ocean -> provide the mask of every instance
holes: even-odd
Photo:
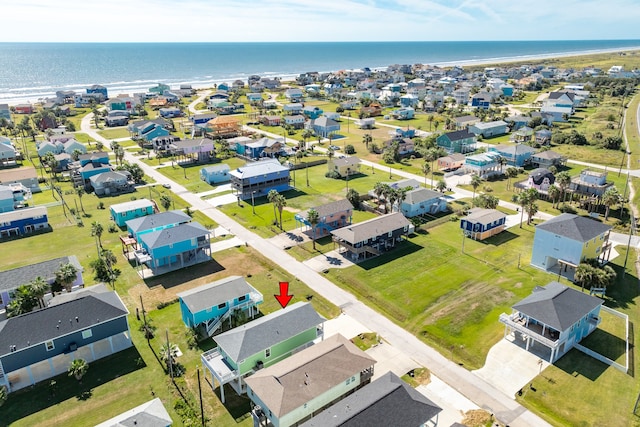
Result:
[[[466,64],[542,57],[640,47],[640,40],[603,40],[599,41],[487,41],[465,42],[349,42],[285,43],[0,43],[0,103],[34,102],[45,97],[53,97],[56,90],[69,90],[82,91],[90,85],[99,84],[106,86],[111,94],[142,92],[160,82],[176,87],[183,82],[196,87],[209,87],[216,83],[248,78],[252,74],[271,77],[291,78],[303,72],[314,71],[322,72],[365,67],[376,68],[396,64],[411,64],[420,63],[436,65]]]

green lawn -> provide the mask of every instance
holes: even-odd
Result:
[[[98,134],[102,136],[107,139],[115,139],[128,137],[131,135],[130,134],[126,127],[122,127],[118,128],[112,128],[108,129],[98,130]]]
[[[396,322],[445,354],[452,344],[461,349],[458,355],[468,369],[476,369],[483,365],[486,354],[492,345],[502,337],[504,327],[496,320],[501,312],[510,312],[511,305],[529,294],[534,286],[545,284],[554,279],[553,276],[528,266],[535,227],[513,228],[484,242],[465,239],[463,253],[461,252],[463,241],[457,220],[418,233],[396,249],[379,257],[345,269],[331,269],[327,275],[330,279],[389,317]]]
[[[625,374],[574,349],[532,381],[536,392],[528,390],[517,400],[555,425],[572,426],[587,426],[604,425],[614,427],[640,426],[640,418],[631,414],[640,390],[640,384],[637,380],[638,352],[631,348],[631,374]],[[638,280],[633,262],[628,262],[626,278],[622,279],[622,266],[624,262],[625,248],[619,246],[616,248],[622,255],[614,260],[613,265],[618,275],[618,280],[607,292],[606,305],[627,314],[632,325],[636,325],[640,319],[640,314],[637,309],[639,297]],[[599,330],[583,341],[584,345],[620,362],[624,360],[621,350],[624,334],[620,320],[603,315],[603,323]],[[636,328],[632,326],[633,339],[637,342],[638,333]],[[629,259],[634,260],[638,254],[634,250]]]
[[[324,177],[327,170],[327,164],[295,170],[295,189],[284,192],[283,194],[287,200],[287,205],[282,213],[283,226],[284,230],[291,230],[296,228],[296,223],[294,217],[297,212],[346,197],[347,183],[344,179],[335,179]],[[263,237],[272,237],[282,231],[273,225],[274,219],[273,205],[267,201],[266,197],[255,198],[255,216],[252,208],[250,199],[239,204],[235,203],[221,207],[222,211],[240,223]],[[378,172],[372,173],[370,169],[362,168],[362,173],[349,179],[348,188],[357,190],[362,196],[371,190],[378,181],[397,181],[401,178],[394,174],[390,179],[389,174]],[[307,171],[309,178],[309,186],[306,185]],[[293,171],[291,184],[294,185]]]

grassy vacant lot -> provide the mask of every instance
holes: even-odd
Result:
[[[160,160],[164,166],[156,169],[161,173],[175,182],[184,186],[189,191],[196,193],[212,190],[216,187],[208,184],[200,179],[200,170],[204,167],[213,165],[218,163],[202,164],[186,164],[188,165],[171,164],[171,159],[164,158]],[[222,160],[222,163],[228,164],[231,170],[232,170],[246,163],[241,159],[233,157],[228,159]],[[146,163],[153,166],[158,166],[158,160],[152,159],[143,161]]]
[[[112,139],[125,138],[130,136],[130,134],[126,127],[121,127],[117,128],[112,128],[108,129],[98,130],[98,133],[102,136],[107,139]]]
[[[536,391],[528,390],[518,400],[555,425],[572,426],[588,426],[603,425],[615,427],[640,426],[640,419],[632,413],[637,398],[640,392],[640,386],[637,380],[639,356],[632,342],[630,360],[631,369],[629,374],[625,374],[583,354],[577,350],[573,350],[554,365],[547,368],[533,383]],[[615,285],[607,291],[606,305],[627,314],[632,325],[632,337],[636,342],[638,335],[636,326],[640,320],[640,313],[637,307],[640,294],[634,261],[637,256],[635,249],[630,255],[625,278],[621,278],[626,248],[616,247],[622,255],[614,260],[613,265],[619,277]],[[624,336],[620,321],[604,315],[603,323],[600,329],[583,341],[584,345],[620,362],[624,360],[621,340]]]
[[[328,278],[351,292],[446,355],[454,345],[458,350],[454,356],[472,370],[482,366],[488,350],[503,335],[503,327],[496,321],[500,313],[510,311],[511,305],[529,294],[534,286],[547,284],[554,276],[530,267],[529,263],[534,227],[512,228],[484,242],[465,239],[463,253],[461,252],[463,242],[458,220],[432,228],[427,232],[421,231],[395,250],[382,256],[349,268],[329,270]]]

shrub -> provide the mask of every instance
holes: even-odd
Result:
[[[341,177],[341,175],[336,171],[327,171],[329,172],[325,173],[325,177],[335,179],[340,179]]]
[[[111,233],[116,233],[118,230],[118,228],[115,223],[111,223],[110,225],[109,223],[108,232]]]
[[[345,153],[348,154],[355,154],[356,152],[356,151],[353,145],[349,144],[347,144],[345,148]]]

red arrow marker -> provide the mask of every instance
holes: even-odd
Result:
[[[279,282],[280,295],[276,295],[274,293],[274,296],[280,304],[282,308],[285,308],[293,297],[293,295],[288,295],[289,286],[289,282]]]

